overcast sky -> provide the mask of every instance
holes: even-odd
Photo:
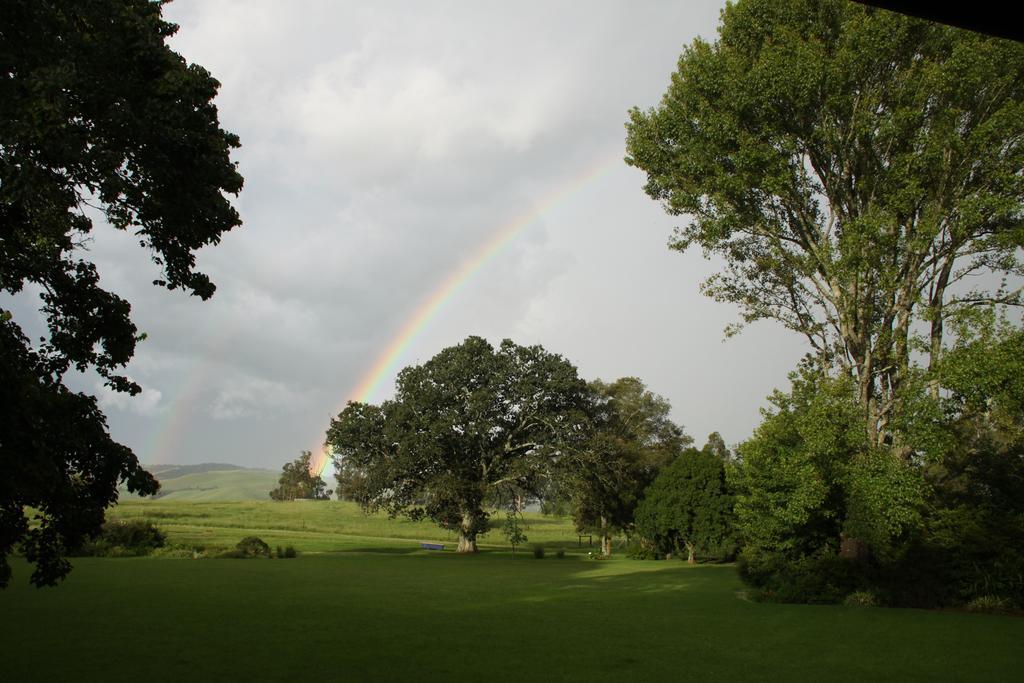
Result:
[[[185,58],[209,69],[223,84],[217,101],[222,126],[242,137],[236,156],[246,185],[236,204],[245,224],[199,255],[200,266],[219,286],[209,303],[151,286],[157,271],[131,237],[98,225],[91,250],[106,286],[132,302],[135,322],[148,335],[128,371],[146,390],[137,398],[104,393],[92,379],[83,382],[100,396],[114,436],[134,449],[143,463],[223,462],[275,468],[322,443],[325,428],[397,333],[439,286],[516,217],[532,213],[553,193],[558,196],[453,295],[409,347],[397,367],[418,363],[471,334],[543,346],[570,359],[586,379],[636,376],[672,402],[674,417],[700,445],[714,429],[731,445],[748,438],[772,389],[787,386],[786,376],[805,350],[799,338],[771,323],[758,323],[736,338],[723,342],[723,327],[738,318],[736,308],[701,297],[698,283],[716,268],[698,253],[669,252],[665,244],[676,222],[642,192],[644,175],[623,164],[626,111],[658,103],[683,47],[696,36],[714,38],[721,2],[314,2],[175,0],[164,14],[182,27],[171,43]],[[370,399],[376,402],[392,396],[393,374]]]

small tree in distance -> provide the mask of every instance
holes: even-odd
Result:
[[[506,511],[506,518],[503,527],[503,533],[510,544],[514,556],[517,545],[525,543],[528,539],[527,535],[524,533],[522,524],[520,522],[520,514],[516,509]]]
[[[702,450],[712,454],[724,461],[729,461],[733,456],[730,450],[729,450],[719,432],[715,431],[708,435],[707,441]]]
[[[326,484],[321,477],[310,472],[310,463],[312,455],[310,451],[303,451],[300,457],[294,461],[284,464],[278,487],[269,492],[271,499],[279,501],[301,499],[328,500],[332,492],[326,488]]]

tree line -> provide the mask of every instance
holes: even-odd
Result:
[[[725,266],[702,285],[706,295],[739,307],[741,319],[726,335],[760,319],[773,320],[801,335],[811,351],[792,373],[790,389],[775,392],[755,434],[739,446],[724,486],[739,544],[741,575],[759,597],[827,603],[858,593],[889,604],[932,606],[997,600],[1024,608],[1024,333],[1019,320],[1024,233],[1024,46],[840,0],[742,0],[723,9],[717,41],[696,40],[684,50],[668,90],[657,107],[629,112],[626,162],[647,173],[646,192],[681,220],[670,247],[682,251],[698,246]],[[563,486],[579,519],[597,520],[604,530],[629,517],[635,530],[647,516],[635,492],[683,498],[686,485],[652,476],[694,458],[658,461],[663,454],[617,412],[610,394],[580,382],[558,358],[534,350],[561,398],[544,420],[534,395],[495,385],[486,419],[475,401],[487,375],[459,373],[459,363],[407,369],[395,400],[379,407],[353,404],[332,424],[328,440],[363,474],[367,504],[422,515],[459,527],[468,549],[480,525],[481,503],[492,486]],[[517,346],[504,344],[491,371],[502,377],[516,377]]]
[[[459,532],[461,550],[471,551],[487,522],[485,503],[536,494],[568,502],[579,523],[600,527],[605,551],[611,529],[626,530],[690,555],[700,544],[680,527],[714,515],[686,514],[671,524],[645,527],[656,494],[678,513],[697,482],[721,492],[716,509],[731,520],[743,577],[759,596],[785,601],[835,601],[857,591],[891,604],[963,604],[984,598],[1024,607],[1024,343],[1019,314],[1024,273],[1024,46],[839,0],[740,0],[724,8],[716,41],[696,40],[686,47],[660,104],[628,113],[626,162],[647,174],[646,192],[681,221],[670,245],[680,251],[698,247],[725,265],[702,285],[706,294],[740,308],[740,320],[727,334],[761,319],[772,320],[801,335],[810,350],[785,391],[776,391],[762,423],[727,463],[711,471],[638,380],[587,384],[566,360],[542,349],[473,338],[400,375],[395,399],[377,406],[353,402],[332,422],[327,436],[346,479],[338,486],[373,508],[432,519]],[[97,208],[113,228],[132,231],[160,271],[154,284],[209,298],[215,285],[195,268],[195,253],[241,223],[226,195],[239,193],[243,182],[230,155],[239,138],[221,129],[213,100],[219,85],[207,71],[186,61],[165,44],[177,27],[162,20],[160,3],[130,0],[66,4],[5,0],[4,20],[18,31],[0,31],[0,289],[10,296],[37,287],[46,329],[38,343],[29,339],[8,309],[0,312],[0,587],[11,578],[7,557],[18,547],[35,566],[32,582],[52,585],[70,570],[63,554],[97,531],[121,481],[142,494],[159,487],[130,450],[112,439],[94,397],[68,389],[65,374],[92,369],[116,392],[141,390],[123,371],[143,335],[130,320],[130,303],[103,288],[85,250]]]
[[[566,504],[579,530],[597,530],[602,554],[611,555],[613,533],[636,535],[663,552],[686,551],[692,561],[697,551],[729,554],[731,504],[725,482],[726,447],[716,432],[703,452],[691,447],[692,440],[670,417],[669,401],[649,391],[638,378],[585,382],[570,361],[539,346],[521,346],[505,339],[497,349],[481,337],[469,337],[461,344],[447,348],[422,365],[405,368],[398,375],[395,398],[378,405],[351,401],[330,425],[326,439],[338,470],[338,492],[370,509],[432,521],[459,535],[458,552],[476,552],[478,536],[488,530],[490,510],[504,506],[514,516],[526,501]],[[645,493],[657,500],[644,508]],[[677,495],[685,487],[687,499]]]
[[[697,247],[722,259],[725,267],[702,284],[705,294],[740,307],[741,325],[768,318],[802,335],[811,351],[793,374],[790,391],[774,393],[762,424],[739,449],[735,511],[742,541],[741,574],[758,594],[780,600],[835,601],[852,592],[869,593],[883,603],[927,606],[989,600],[1024,607],[1024,398],[1021,319],[1024,231],[1024,45],[838,0],[742,0],[723,9],[717,41],[696,40],[684,50],[667,91],[657,107],[631,110],[627,127],[627,162],[647,173],[646,192],[681,220],[670,246],[681,251]]]

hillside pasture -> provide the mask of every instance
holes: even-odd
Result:
[[[155,499],[143,499],[122,489],[120,493],[123,501],[175,501],[179,502],[242,501],[261,501],[269,499],[269,491],[277,485],[280,473],[271,470],[243,468],[229,465],[206,464],[199,466],[151,466],[150,471],[161,483],[160,491]]]
[[[326,552],[369,547],[417,547],[422,540],[455,546],[458,534],[440,528],[432,521],[413,521],[403,518],[391,519],[384,513],[366,514],[354,503],[343,501],[252,501],[235,503],[219,502],[184,503],[178,501],[158,499],[150,501],[125,501],[110,510],[110,517],[120,519],[149,519],[168,533],[169,543],[188,546],[231,547],[243,536],[257,535],[272,545],[289,543],[304,551]],[[548,517],[535,513],[524,513],[528,544],[541,543],[551,548],[577,549],[580,541],[569,518]],[[500,530],[504,513],[492,512],[492,530],[481,538],[481,547],[492,549],[509,548]]]

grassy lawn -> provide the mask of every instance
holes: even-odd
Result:
[[[607,678],[623,680],[1012,680],[1024,665],[1024,619],[926,611],[754,604],[736,597],[741,586],[732,567],[628,560],[593,561],[578,553],[536,561],[530,554],[491,550],[472,556],[423,551],[407,538],[388,536],[388,521],[367,519],[359,534],[330,552],[307,553],[294,560],[78,559],[68,580],[57,589],[37,590],[27,586],[28,566],[18,560],[12,586],[0,594],[0,659],[4,681],[55,680],[316,679],[323,680],[577,680]],[[308,537],[277,530],[303,551],[315,535],[325,547],[346,538],[338,529],[311,530],[306,517]],[[215,533],[239,539],[239,528],[217,526]],[[272,519],[258,522],[273,528],[282,521]],[[571,530],[564,522],[553,521],[551,527]],[[420,529],[395,528],[414,535]],[[182,511],[202,512],[198,505]]]

